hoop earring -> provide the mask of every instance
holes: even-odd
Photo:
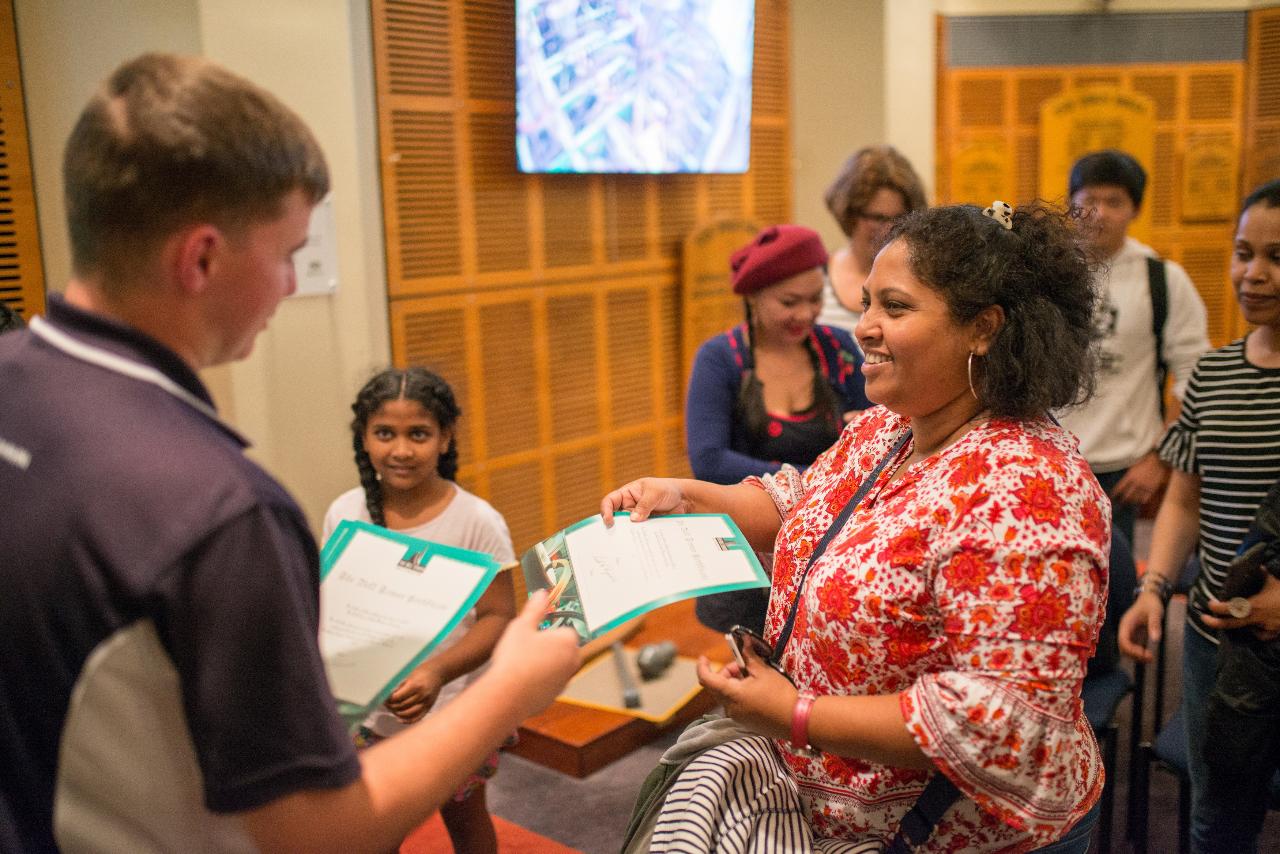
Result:
[[[967,365],[967,375],[969,388],[975,400],[980,402],[980,399],[975,389],[973,378],[972,366],[975,353],[971,351],[968,356]]]

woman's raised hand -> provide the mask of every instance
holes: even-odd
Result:
[[[643,521],[653,514],[692,512],[693,504],[686,496],[682,488],[683,481],[672,478],[641,478],[607,494],[602,500],[600,507],[601,516],[606,527],[612,527],[614,511],[630,510],[632,521]]]

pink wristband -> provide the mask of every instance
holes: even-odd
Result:
[[[812,750],[808,736],[810,715],[816,698],[811,692],[800,692],[793,710],[791,725],[791,745],[798,750]]]

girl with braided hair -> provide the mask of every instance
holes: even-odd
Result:
[[[339,496],[331,505],[323,522],[326,539],[343,519],[369,522],[437,543],[488,553],[503,563],[514,561],[514,551],[506,522],[490,504],[455,484],[458,462],[456,425],[460,410],[448,382],[424,368],[385,369],[364,384],[352,406],[353,449],[362,485]],[[498,575],[467,617],[361,726],[356,742],[364,747],[390,736],[448,702],[465,688],[484,666],[507,623],[515,616],[514,594],[509,572]],[[496,772],[498,758],[496,751],[440,811],[456,851],[497,852],[495,831],[485,803],[484,781]]]

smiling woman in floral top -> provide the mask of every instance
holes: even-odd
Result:
[[[773,582],[765,634],[782,673],[766,665],[748,641],[744,669],[734,663],[717,672],[701,661],[699,677],[749,735],[705,752],[684,769],[668,795],[652,839],[653,850],[881,850],[925,791],[946,809],[919,851],[1085,851],[1103,781],[1100,755],[1080,703],[1080,686],[1104,616],[1110,508],[1071,436],[1045,414],[1088,397],[1092,375],[1090,279],[1067,218],[1041,205],[1012,210],[998,202],[985,212],[963,205],[913,213],[896,227],[867,279],[857,337],[865,355],[866,394],[874,403],[803,476],[791,469],[726,487],[689,480],[643,479],[605,496],[602,512],[629,507],[635,518],[658,512],[728,512],[757,547],[774,550]]]

